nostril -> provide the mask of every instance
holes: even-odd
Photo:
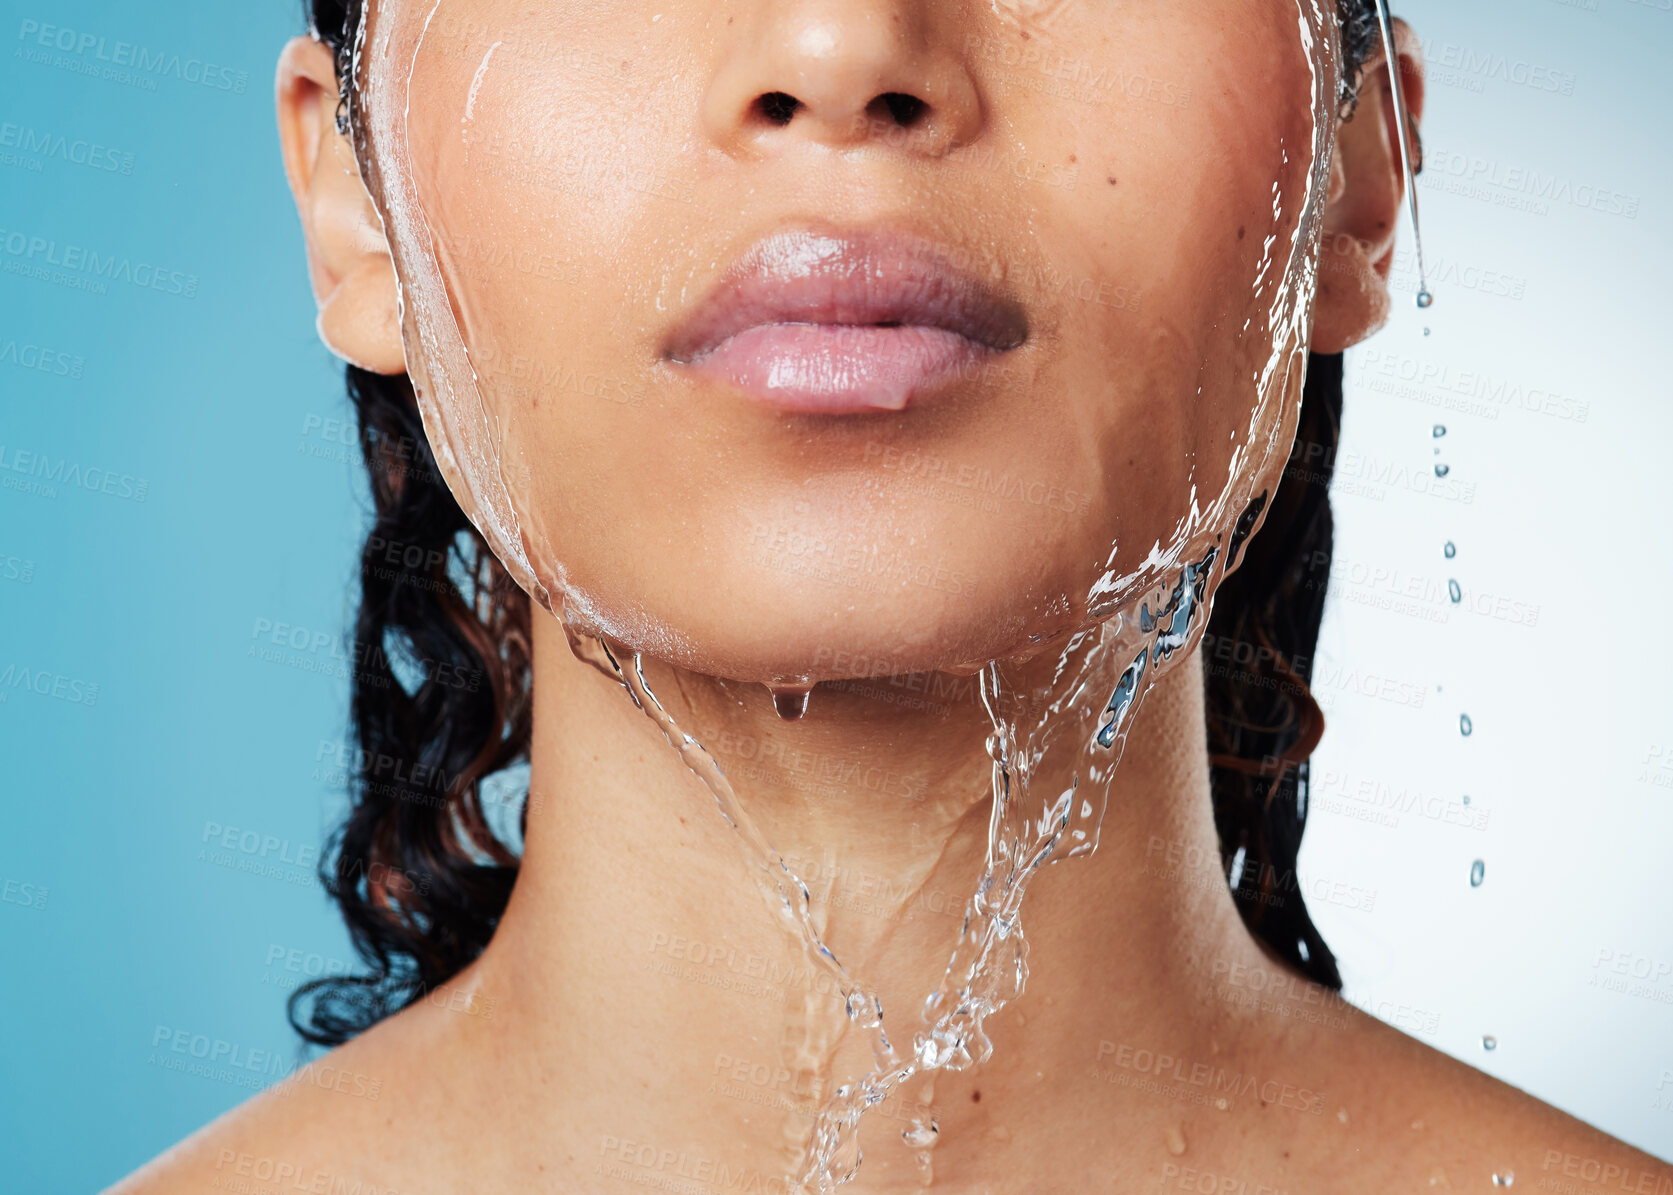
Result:
[[[761,95],[755,102],[755,107],[760,116],[770,124],[781,127],[789,124],[802,105],[795,97],[782,92],[772,92]]]
[[[917,97],[903,93],[885,93],[874,99],[868,107],[868,114],[874,119],[881,119],[885,114],[898,127],[911,128],[922,120],[929,110],[929,105]]]

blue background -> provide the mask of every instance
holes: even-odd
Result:
[[[0,1187],[24,1193],[97,1190],[294,1066],[297,1041],[283,1014],[292,949],[346,961],[348,939],[314,879],[313,864],[341,797],[328,779],[348,715],[341,665],[355,555],[368,518],[353,434],[326,422],[350,417],[338,365],[317,341],[296,216],[280,168],[273,112],[273,69],[282,42],[304,29],[300,3],[11,3],[1,5],[0,123],[113,148],[132,173],[112,172],[34,153],[43,169],[0,165],[0,227],[197,277],[195,298],[115,282],[104,295],[0,272],[0,444],[82,468],[118,474],[114,495],[61,483],[55,496],[0,489],[0,576],[29,577],[0,582],[0,664],[99,686],[94,701],[74,702],[0,684],[0,738],[7,766],[0,873],[12,899],[0,903],[5,978],[0,993]],[[21,58],[25,20],[119,41],[228,68],[243,94],[165,76],[150,91]],[[192,1058],[167,1047],[180,1030],[234,1047],[220,1078],[167,1070]],[[333,641],[271,662],[247,654],[265,625],[288,623]],[[81,376],[62,377],[17,365],[26,345],[72,355]]]
[[[279,165],[270,84],[279,47],[303,25],[292,1],[0,0],[0,747],[6,767],[0,794],[0,1187],[26,1192],[84,1192],[107,1184],[280,1076],[298,1057],[283,1001],[297,982],[350,959],[345,933],[314,879],[314,863],[342,803],[340,751],[348,711],[343,637],[367,506],[339,368],[317,341],[297,225]],[[1656,1153],[1673,1152],[1673,1048],[1667,996],[1599,992],[1599,947],[1673,959],[1662,844],[1673,837],[1673,700],[1662,690],[1670,655],[1664,633],[1624,659],[1606,702],[1582,703],[1572,759],[1558,758],[1548,703],[1564,680],[1527,663],[1568,659],[1613,595],[1539,592],[1548,580],[1631,558],[1638,583],[1663,594],[1673,579],[1664,550],[1643,554],[1635,526],[1662,529],[1673,499],[1664,446],[1673,440],[1665,368],[1645,346],[1665,342],[1670,233],[1673,11],[1634,0],[1414,0],[1400,6],[1451,65],[1434,62],[1427,136],[1439,155],[1425,198],[1433,254],[1514,274],[1527,291],[1512,305],[1461,280],[1439,295],[1431,338],[1404,309],[1378,351],[1449,357],[1588,397],[1591,420],[1452,418],[1457,474],[1479,480],[1483,501],[1448,511],[1361,485],[1338,500],[1347,558],[1412,551],[1426,561],[1443,537],[1479,551],[1464,582],[1546,600],[1538,638],[1489,622],[1437,637],[1432,622],[1386,615],[1335,586],[1321,657],[1371,661],[1387,646],[1389,674],[1472,696],[1474,757],[1454,760],[1456,709],[1437,699],[1407,723],[1348,688],[1330,698],[1324,764],[1380,776],[1429,767],[1414,783],[1455,791],[1461,774],[1496,818],[1481,840],[1375,829],[1319,812],[1302,865],[1310,874],[1359,876],[1382,896],[1373,915],[1322,909],[1320,922],[1364,1000],[1436,1009],[1435,1043]],[[1545,168],[1634,196],[1632,218],[1556,203],[1536,214],[1445,171],[1475,153]],[[1351,362],[1347,443],[1428,466],[1430,398],[1360,396]],[[102,294],[25,274],[35,240],[162,270],[190,296],[115,281]],[[95,75],[99,38],[182,61],[149,88]],[[1553,884],[1578,825],[1591,831],[1599,881]],[[1573,86],[1555,95],[1495,73],[1493,54],[1555,70]],[[175,1041],[223,1044],[214,1074],[183,1072]],[[101,146],[93,165],[20,146],[43,139]],[[1540,509],[1565,474],[1593,478],[1576,505]],[[1486,851],[1491,880],[1478,897],[1455,891],[1473,856]],[[70,53],[40,49],[29,23],[73,31]],[[182,77],[204,61],[222,88]],[[54,483],[31,475],[36,458],[67,479]]]

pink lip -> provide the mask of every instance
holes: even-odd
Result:
[[[1025,343],[1029,329],[1021,307],[970,275],[951,266],[933,243],[885,232],[839,235],[801,231],[774,235],[754,245],[666,342],[664,356],[701,376],[730,385],[775,408],[796,413],[852,414],[899,410],[945,382]]]

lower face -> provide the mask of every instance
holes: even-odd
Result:
[[[371,173],[403,282],[408,361],[455,490],[494,543],[577,621],[675,663],[735,679],[832,678],[981,664],[1083,623],[1099,584],[1133,592],[1169,581],[1170,558],[1226,532],[1247,496],[1276,481],[1288,443],[1276,443],[1300,382],[1282,369],[1306,329],[1321,131],[1334,90],[1333,23],[1307,0],[1211,0],[1191,6],[1121,0],[676,0],[656,6],[597,0],[378,0],[365,35],[362,77]]]

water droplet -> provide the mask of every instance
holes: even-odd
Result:
[[[1450,598],[1453,604],[1457,604],[1461,603],[1462,597],[1462,591],[1459,582],[1455,579],[1448,579],[1448,590]]]
[[[1414,1130],[1422,1130],[1424,1127],[1424,1122],[1420,1119],[1412,1120],[1410,1127]]]
[[[1483,1049],[1487,1051],[1492,1051],[1496,1049],[1498,1043],[1495,1036],[1491,1035],[1484,1035],[1481,1040]]]
[[[1472,888],[1479,888],[1484,883],[1485,869],[1485,864],[1483,860],[1477,860],[1472,863],[1470,874],[1470,884]],[[1493,1039],[1484,1039],[1484,1047],[1492,1050],[1493,1046],[1485,1044]]]
[[[1451,540],[1445,544],[1444,551],[1446,558],[1451,559],[1456,557],[1457,550],[1455,545]]]
[[[1421,309],[1427,309],[1431,307],[1433,303],[1433,296],[1428,290],[1421,290],[1417,296],[1417,306]]]
[[[849,1018],[862,1028],[869,1028],[880,1023],[882,1011],[879,1003],[874,997],[868,999],[866,993],[856,992],[848,995],[846,999],[846,1011]]]
[[[1511,1187],[1514,1182],[1514,1172],[1508,1170],[1501,1173],[1495,1173],[1492,1178],[1493,1185],[1497,1187]]]
[[[1473,733],[1473,722],[1468,714],[1461,714],[1459,720],[1459,726],[1461,735],[1467,737]]]
[[[1462,803],[1466,806],[1470,804],[1471,800],[1470,796],[1466,794],[1461,797]]]
[[[1432,437],[1437,438],[1445,436],[1447,431],[1446,427],[1441,424],[1434,424],[1432,431]]]
[[[1229,1101],[1224,1097],[1218,1097],[1215,1102],[1215,1106],[1218,1110],[1225,1111],[1229,1109]]]
[[[1167,1151],[1173,1156],[1177,1157],[1183,1155],[1187,1148],[1187,1143],[1181,1126],[1173,1125],[1167,1129],[1165,1137]]]
[[[938,1137],[938,1124],[932,1119],[929,1123],[916,1122],[911,1127],[902,1130],[902,1137],[909,1146],[920,1149],[928,1149],[933,1147]]]
[[[775,712],[781,720],[791,721],[798,720],[804,716],[807,711],[812,687],[806,680],[777,682],[768,686],[773,699]]]
[[[1349,1115],[1346,1107],[1338,1108],[1337,1118],[1340,1123],[1346,1124],[1349,1120]]]
[[[1423,334],[1426,338],[1431,335],[1431,329],[1427,327],[1423,328]]]
[[[1445,1189],[1451,1189],[1450,1184],[1443,1170],[1437,1166],[1432,1169],[1428,1182],[1430,1186]]]
[[[1443,463],[1437,463],[1434,469],[1436,477],[1444,477],[1448,475],[1450,471],[1450,466]]]

